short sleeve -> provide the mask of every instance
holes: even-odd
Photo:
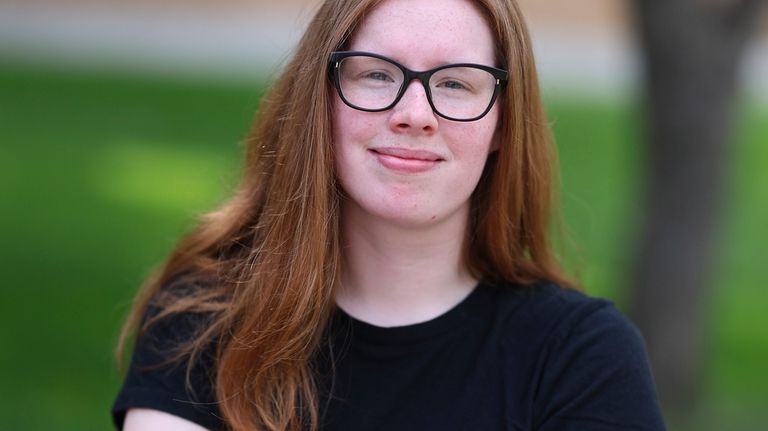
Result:
[[[603,302],[601,306],[596,307],[568,329],[561,332],[551,345],[536,396],[535,429],[541,431],[598,431],[618,430],[657,431],[665,428],[658,402],[643,340],[638,330],[621,313],[608,303]]]
[[[145,408],[159,410],[191,421],[211,430],[223,429],[223,423],[217,408],[212,381],[214,349],[213,344],[204,352],[191,370],[190,377],[192,391],[188,390],[186,383],[188,363],[186,356],[173,363],[168,363],[167,358],[179,344],[189,340],[204,322],[202,315],[188,314],[176,314],[160,320],[138,336],[127,375],[112,409],[113,421],[117,429],[122,429],[127,410],[131,408]]]

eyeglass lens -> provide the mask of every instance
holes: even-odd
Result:
[[[497,80],[492,74],[482,69],[471,67],[449,67],[435,72],[429,79],[429,91],[434,108],[442,115],[458,119],[470,119],[480,116],[486,111],[493,99]],[[341,61],[339,67],[339,82],[343,96],[348,103],[358,108],[370,110],[383,110],[394,102],[404,84],[404,73],[398,66],[388,61],[373,57],[361,55],[348,57]]]

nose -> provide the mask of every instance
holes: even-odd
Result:
[[[404,94],[392,110],[389,120],[391,129],[399,133],[431,134],[436,132],[438,128],[438,120],[436,115],[432,109],[427,96],[426,90],[420,81],[416,80],[412,80],[408,85]]]

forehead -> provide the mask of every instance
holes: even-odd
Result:
[[[452,62],[473,62],[487,64],[493,63],[495,50],[493,34],[486,20],[476,5],[468,0],[385,0],[366,15],[351,37],[349,49],[379,53],[403,62],[410,62],[409,66],[425,68]]]

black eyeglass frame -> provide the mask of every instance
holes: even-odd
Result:
[[[508,82],[508,72],[502,69],[473,63],[460,63],[444,65],[424,71],[414,71],[387,57],[373,53],[361,51],[335,51],[330,54],[329,67],[333,82],[343,102],[351,108],[366,112],[382,112],[393,108],[401,99],[413,79],[420,81],[425,90],[428,102],[434,113],[441,117],[451,121],[464,122],[477,121],[486,115],[492,108],[501,90]],[[487,108],[478,116],[467,119],[454,118],[441,113],[434,105],[429,85],[429,81],[434,73],[453,67],[467,67],[479,69],[490,73],[496,80],[493,94]],[[404,78],[400,88],[393,102],[384,108],[376,109],[362,108],[353,104],[345,97],[341,87],[339,68],[342,60],[355,56],[367,56],[386,61],[396,66],[402,71]]]

